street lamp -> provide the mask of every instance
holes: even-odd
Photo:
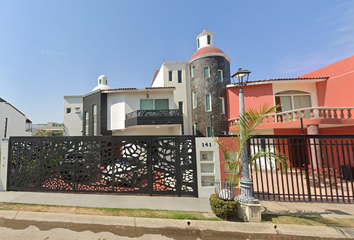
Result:
[[[242,176],[240,182],[241,194],[235,198],[240,202],[243,203],[255,204],[259,204],[259,200],[253,197],[253,183],[249,175],[249,168],[247,148],[247,143],[245,143],[241,151],[241,164]],[[237,72],[235,72],[232,76],[233,79],[237,78],[237,84],[234,80],[234,84],[239,88],[239,116],[243,115],[245,110],[244,103],[244,97],[243,88],[247,85],[249,78],[250,71],[246,69],[239,68]],[[240,136],[241,143],[245,136],[245,130],[243,125],[241,125],[239,130]]]

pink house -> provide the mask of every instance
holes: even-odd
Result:
[[[266,121],[259,127],[258,134],[303,134],[322,134],[354,134],[354,56],[348,58],[324,67],[296,78],[272,79],[252,81],[244,88],[245,104],[245,109],[252,107],[259,108],[259,106],[266,102],[273,106],[276,104],[281,104],[277,114],[273,114],[267,117]],[[228,101],[227,102],[228,124],[230,133],[236,131],[235,125],[235,121],[238,117],[239,107],[239,101],[238,97],[239,89],[232,84],[228,84],[226,92]]]

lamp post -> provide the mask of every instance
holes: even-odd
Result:
[[[259,204],[259,200],[253,197],[253,183],[249,175],[249,168],[247,148],[247,141],[243,147],[241,151],[241,165],[242,175],[240,181],[241,194],[236,197],[236,201],[237,200],[242,203]],[[237,72],[235,72],[232,76],[233,79],[237,78],[237,84],[234,80],[234,84],[239,87],[239,116],[243,115],[245,110],[244,103],[244,95],[243,88],[247,85],[249,78],[250,71],[246,69],[239,68]],[[241,125],[239,131],[240,135],[240,139],[241,143],[245,136],[245,130],[243,125]]]

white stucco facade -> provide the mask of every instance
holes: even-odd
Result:
[[[74,95],[76,96],[64,96],[64,136],[82,136],[82,128],[83,112],[82,114],[83,108],[83,96],[79,95]]]
[[[6,117],[7,119],[7,125],[6,138],[8,138],[12,136],[30,136],[32,135],[31,128],[26,128],[26,120],[27,120],[26,116],[10,104],[2,99],[0,99],[0,139],[5,138],[5,127]],[[1,147],[1,140],[0,142],[0,149]]]
[[[123,90],[103,91],[103,93],[107,93],[107,130],[112,131],[112,135],[180,135],[181,131],[181,125],[170,125],[166,126],[162,125],[153,125],[133,126],[127,127],[125,126],[126,114],[131,113],[135,111],[140,110],[140,100],[144,100],[151,99],[149,100],[162,99],[168,99],[169,109],[179,109],[175,106],[174,99],[174,91],[173,87],[168,89],[145,89],[127,90]]]
[[[178,109],[181,103],[182,103],[183,112],[184,132],[185,135],[193,135],[192,124],[191,102],[190,79],[190,71],[189,62],[185,61],[178,61],[176,62],[164,62],[161,67],[158,73],[153,82],[152,87],[175,87],[174,97],[173,102],[174,100],[175,109]],[[181,71],[181,81],[179,81],[179,71]]]

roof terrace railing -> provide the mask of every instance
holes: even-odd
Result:
[[[309,108],[304,108],[287,111],[270,114],[265,117],[262,124],[270,124],[287,122],[298,121],[302,119],[311,119],[334,120],[342,120],[349,119],[354,120],[354,118],[352,114],[352,110],[354,110],[354,107],[313,107]],[[229,126],[235,126],[237,122],[238,118],[228,119],[229,123]]]

